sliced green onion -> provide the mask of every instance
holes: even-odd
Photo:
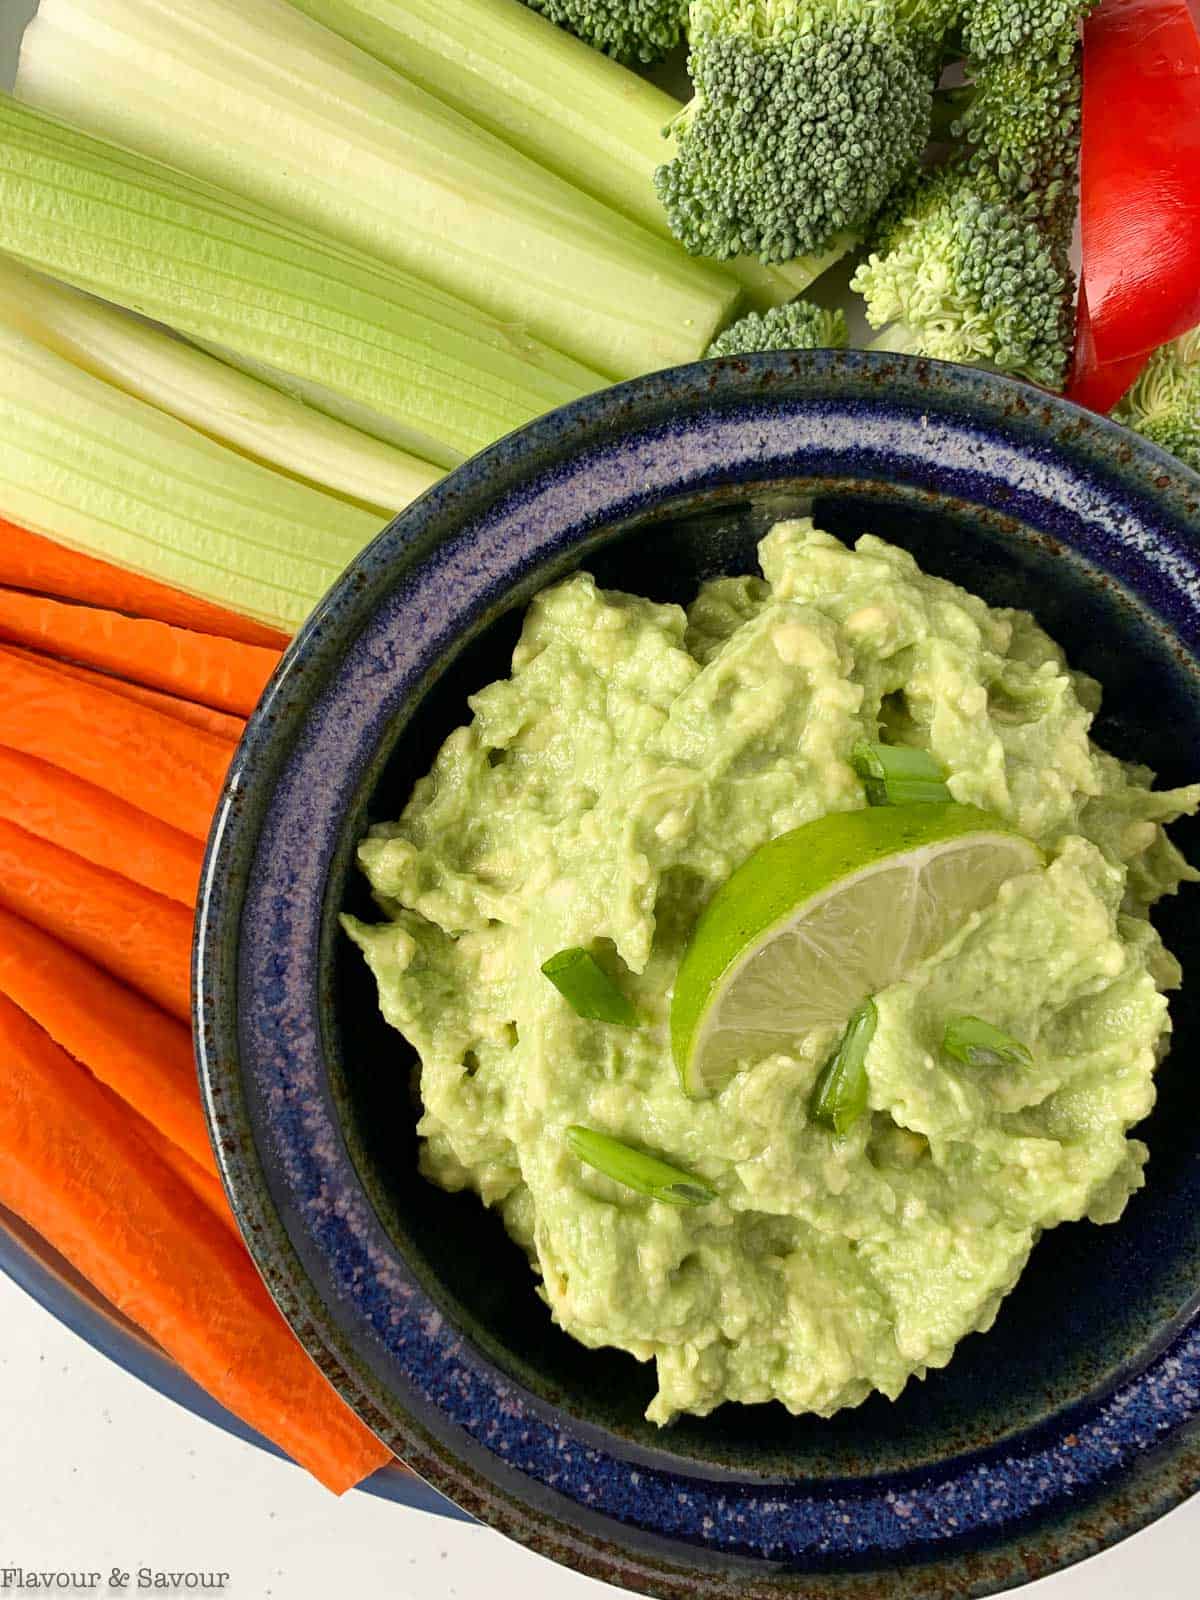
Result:
[[[851,754],[851,764],[864,783],[870,805],[930,804],[951,802],[952,797],[945,783],[946,774],[941,765],[926,751],[905,746],[893,746],[864,740],[857,743]]]
[[[880,780],[911,779],[943,781],[945,777],[944,769],[929,752],[913,747],[861,740],[854,747],[851,760],[861,776],[870,776]]]
[[[568,948],[554,955],[543,964],[541,971],[559,991],[580,1017],[626,1027],[637,1027],[638,1019],[632,1004],[591,954],[584,948]]]
[[[873,999],[868,999],[855,1011],[839,1044],[824,1066],[815,1085],[809,1107],[810,1118],[841,1136],[848,1132],[868,1108],[868,1079],[866,1071],[866,1055],[877,1025],[878,1013]]]
[[[1032,1052],[1023,1043],[980,1018],[965,1015],[952,1017],[947,1021],[943,1038],[943,1051],[952,1058],[969,1066],[982,1067],[1030,1067],[1033,1062]]]
[[[900,779],[878,784],[873,780],[867,780],[868,797],[873,805],[945,804],[951,802],[953,797],[945,783]]]
[[[709,1204],[717,1198],[716,1192],[693,1174],[597,1131],[574,1124],[566,1130],[567,1143],[580,1160],[617,1182],[667,1204],[679,1206],[696,1206]]]

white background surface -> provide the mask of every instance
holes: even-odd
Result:
[[[141,1385],[57,1324],[8,1280],[0,1277],[0,1567],[100,1570],[105,1584],[111,1570],[226,1571],[231,1576],[223,1593],[237,1600],[577,1600],[602,1600],[619,1592],[560,1570],[489,1532],[354,1493],[336,1501],[296,1469],[220,1432]],[[1200,1597],[1200,1506],[1199,1500],[1097,1560],[1021,1591],[1032,1600],[1194,1600]],[[0,0],[0,84],[10,76],[16,37],[33,8],[32,0]]]
[[[622,1593],[550,1565],[492,1533],[353,1492],[337,1501],[297,1469],[222,1433],[135,1381],[56,1323],[7,1279],[0,1277],[0,1567],[99,1570],[105,1584],[113,1567],[229,1572],[225,1596],[238,1600],[610,1600]],[[1195,1600],[1200,1594],[1200,1502],[1199,1498],[1139,1536],[1094,1560],[1020,1591],[1024,1600]]]

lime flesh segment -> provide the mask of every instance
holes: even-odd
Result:
[[[718,890],[697,923],[677,977],[671,1011],[672,1048],[686,1093],[696,1098],[717,1093],[747,1060],[792,1048],[814,1028],[841,1027],[864,1000],[901,978],[948,939],[972,913],[989,904],[1005,880],[1043,865],[1039,850],[996,817],[972,807],[949,803],[883,807],[829,815],[762,845]]]

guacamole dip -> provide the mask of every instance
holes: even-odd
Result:
[[[422,1172],[445,1190],[473,1189],[526,1251],[554,1320],[588,1347],[616,1346],[657,1365],[656,1422],[737,1399],[827,1415],[945,1364],[963,1335],[989,1327],[1042,1231],[1066,1220],[1114,1221],[1142,1181],[1147,1149],[1127,1133],[1151,1108],[1178,968],[1146,917],[1154,900],[1194,877],[1162,826],[1200,803],[1200,788],[1155,794],[1150,772],[1123,764],[1088,741],[1100,694],[1026,613],[999,609],[921,570],[906,552],[867,535],[852,550],[804,520],[777,525],[759,549],[763,576],[711,581],[687,610],[601,589],[583,572],[541,594],[530,608],[509,676],[472,697],[473,721],[450,736],[398,822],[375,828],[359,851],[385,920],[345,925],[375,972],[383,1013],[420,1054]],[[924,749],[942,766],[954,800],[982,807],[1041,847],[1045,864],[1019,873],[915,970],[874,997],[878,1020],[866,1051],[869,1109],[840,1137],[809,1114],[815,1085],[838,1031],[818,1028],[788,1051],[749,1061],[710,1099],[688,1099],[672,1057],[668,1023],[674,977],[698,915],[718,887],[764,842],[827,814],[868,804],[851,755],[863,739]],[[566,1134],[578,1125],[664,1157],[716,1195],[708,1204],[666,1205],[584,1164]],[[584,947],[634,1003],[637,1027],[583,1019],[540,970],[550,956]],[[945,1016],[976,1016],[1024,1041],[1029,1060],[983,1067],[955,1061],[939,1048]]]

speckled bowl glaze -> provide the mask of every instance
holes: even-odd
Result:
[[[286,1317],[342,1394],[419,1473],[476,1516],[551,1557],[639,1592],[681,1600],[982,1596],[1042,1575],[1130,1534],[1200,1486],[1200,1075],[1200,926],[1197,892],[1166,903],[1158,922],[1188,972],[1149,1139],[1149,1182],[1116,1227],[1064,1226],[1045,1238],[991,1333],[967,1339],[948,1370],[826,1422],[736,1405],[658,1433],[640,1417],[653,1388],[650,1371],[618,1352],[588,1353],[552,1326],[520,1254],[472,1197],[443,1195],[418,1179],[406,1048],[381,1022],[366,970],[336,931],[339,909],[367,905],[352,853],[371,819],[394,817],[443,737],[466,716],[465,695],[504,672],[523,606],[537,589],[583,563],[604,583],[665,599],[687,599],[704,576],[752,568],[755,541],[780,512],[810,507],[834,533],[878,532],[995,603],[1027,606],[1108,691],[1099,738],[1177,783],[1200,773],[1200,479],[1118,428],[1017,384],[969,370],[871,355],[820,353],[703,364],[624,385],[541,420],[465,465],[393,523],[344,576],[288,653],[242,743],[212,835],[198,932],[196,983],[202,1078],[222,1169],[249,1244]],[[1196,857],[1195,829],[1177,835]]]

